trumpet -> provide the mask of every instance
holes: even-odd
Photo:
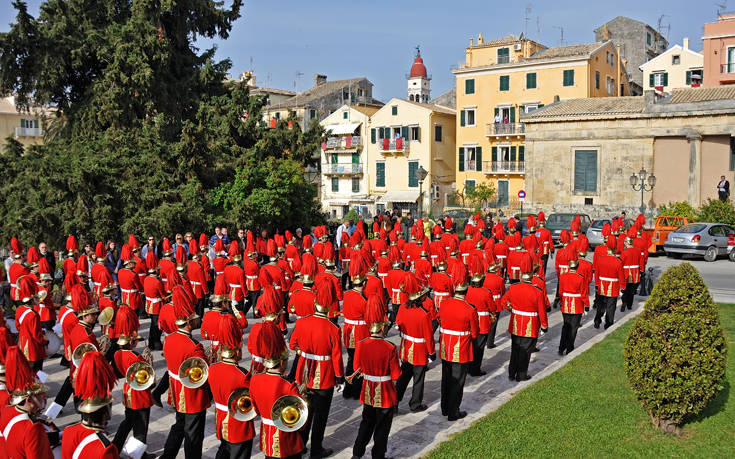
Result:
[[[228,413],[235,419],[239,421],[248,421],[252,420],[257,416],[249,392],[249,388],[243,387],[234,390],[228,398]]]
[[[101,311],[98,317],[98,321],[100,325],[105,326],[111,323],[114,317],[115,313],[115,309],[108,306]]]
[[[198,388],[202,386],[207,382],[208,376],[208,366],[205,360],[199,357],[194,356],[188,358],[182,362],[178,370],[178,376],[183,386],[192,389]]]
[[[308,418],[309,412],[308,406],[306,400],[297,396],[288,394],[280,397],[273,404],[270,415],[274,425],[278,429],[285,432],[292,432],[298,430],[305,425]]]
[[[355,370],[354,373],[348,376],[345,376],[345,381],[350,384],[352,384],[354,379],[357,377],[361,376],[363,373],[361,369],[357,369],[359,370]]]
[[[89,342],[83,342],[76,347],[73,351],[72,356],[72,362],[76,368],[79,366],[83,357],[87,352],[94,351],[98,351],[97,347],[93,344]]]
[[[153,368],[148,362],[134,362],[128,369],[125,377],[127,382],[131,389],[139,391],[145,390],[151,387],[155,384],[155,373]]]

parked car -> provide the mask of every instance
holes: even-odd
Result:
[[[602,234],[602,229],[605,224],[611,224],[611,221],[606,219],[602,219],[600,220],[595,220],[592,222],[587,230],[586,234],[587,240],[588,238],[590,249],[604,244],[604,240]]]
[[[587,230],[591,224],[591,220],[588,214],[564,213],[553,213],[548,216],[546,220],[546,229],[550,231],[555,244],[559,245],[559,237],[562,229],[568,229],[573,219],[578,215],[580,216],[581,224],[580,232],[586,234]]]
[[[718,256],[729,256],[735,241],[735,228],[729,225],[718,223],[708,223],[699,222],[687,224],[669,233],[664,244],[664,249],[667,255],[679,259],[683,254],[702,255],[705,261],[711,262],[716,260]]]
[[[663,250],[664,243],[667,239],[669,233],[687,224],[692,223],[692,220],[686,217],[672,216],[659,216],[656,220],[655,224],[653,228],[644,228],[643,231],[649,234],[651,238],[651,244],[649,247],[649,253],[655,253],[659,250]]]

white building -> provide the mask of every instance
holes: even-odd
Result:
[[[683,45],[676,45],[640,66],[643,76],[644,90],[653,90],[658,87],[661,92],[668,92],[675,89],[701,86],[703,74],[703,55],[690,49],[688,38],[684,38]]]

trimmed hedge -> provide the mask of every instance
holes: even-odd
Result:
[[[656,284],[642,312],[631,329],[625,344],[624,353],[625,367],[629,382],[637,398],[651,417],[654,424],[666,432],[678,433],[679,427],[688,417],[700,413],[722,387],[725,372],[727,349],[716,306],[699,274],[691,264],[685,263],[668,269]]]

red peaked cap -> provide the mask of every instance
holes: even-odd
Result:
[[[357,276],[365,276],[369,270],[369,266],[363,256],[359,253],[355,253],[350,256],[349,273],[349,277],[353,278]]]
[[[567,230],[566,229],[562,229],[560,233],[560,241],[565,244],[570,242],[571,240],[571,236]]]
[[[468,222],[464,227],[464,232],[465,236],[469,235],[473,235],[475,233],[475,229],[476,227]]]
[[[122,261],[127,261],[131,259],[132,257],[132,252],[129,244],[124,244],[121,248],[120,255],[120,259],[124,260]]]
[[[334,261],[336,257],[335,256],[335,252],[333,244],[331,242],[327,242],[323,244],[323,250],[322,257],[320,257],[324,260],[330,260]]]
[[[220,316],[220,320],[218,326],[218,332],[217,336],[221,345],[230,349],[239,349],[242,347],[243,335],[242,330],[234,316],[230,314],[224,314]]]
[[[635,226],[633,226],[628,230],[627,235],[627,237],[631,239],[635,239],[637,235],[637,230]]]
[[[574,218],[570,224],[570,228],[571,232],[574,232],[579,233],[581,228],[581,221],[580,221],[578,216]]]
[[[229,246],[229,248],[228,253],[230,257],[234,257],[235,256],[240,255],[240,247],[238,242],[236,241],[232,241]]]
[[[355,231],[351,237],[349,239],[349,246],[354,247],[362,242],[363,238],[362,233],[358,231]],[[347,233],[342,232],[343,236]]]
[[[372,250],[369,244],[364,244],[366,245],[363,245],[360,251],[361,254],[368,266],[372,266],[375,262],[375,260],[372,253]]]
[[[335,300],[335,296],[331,282],[320,282],[315,295],[315,302],[325,308],[331,307]]]
[[[500,241],[504,240],[506,236],[504,231],[501,226],[495,231],[494,236],[496,240]]]
[[[136,238],[133,234],[130,234],[128,238],[128,245],[129,245],[131,249],[139,248],[140,246]]]
[[[513,217],[512,217],[508,220],[507,224],[507,228],[510,229],[516,229],[517,227],[517,222],[515,218]]]
[[[172,270],[167,273],[166,283],[165,287],[167,291],[173,291],[174,287],[179,286],[183,286],[183,279],[180,275],[177,270]]]
[[[312,239],[310,235],[305,235],[302,239],[304,250],[307,250],[312,248]]]
[[[607,242],[606,245],[608,249],[616,250],[617,248],[617,242],[616,238],[610,237]]]
[[[23,300],[31,299],[38,291],[36,282],[32,276],[26,275],[19,278],[17,282],[18,286],[17,291],[18,299]]]
[[[579,256],[578,251],[578,242],[567,247],[567,254],[569,261],[576,260],[578,260]]]
[[[246,252],[247,254],[251,254],[256,253],[256,249],[254,239],[251,231],[248,231],[246,238]]]
[[[321,259],[319,260],[323,259],[324,245],[323,243],[318,243],[313,246],[313,252],[316,258]]]
[[[36,247],[35,246],[31,246],[28,250],[27,255],[27,263],[31,264],[38,263],[41,257]]]
[[[183,265],[187,262],[187,257],[186,252],[183,245],[179,244],[176,249],[175,256],[175,260],[177,265]]]
[[[76,372],[74,381],[75,395],[84,400],[89,400],[95,398],[108,398],[117,380],[112,367],[102,353],[98,351],[92,351],[85,353]]]
[[[258,277],[258,280],[262,287],[263,286],[273,286],[274,282],[274,280],[272,276],[268,270],[260,270]]]
[[[157,266],[158,266],[159,261],[157,257],[153,251],[152,250],[147,252],[145,260],[146,261],[146,265],[150,268]]]
[[[172,289],[172,299],[175,317],[179,320],[188,320],[194,313],[192,302],[182,286],[178,285]]]
[[[79,258],[77,264],[77,271],[81,271],[84,275],[88,274],[89,270],[89,262],[87,257],[85,254],[81,254]]]
[[[537,217],[538,221],[540,222],[544,222],[546,221],[545,214],[541,211],[542,212],[538,212]]]
[[[526,274],[531,273],[533,270],[533,263],[530,257],[523,257],[520,263],[520,267],[521,273]]]
[[[432,233],[436,236],[440,235],[442,233],[442,229],[440,225],[434,225],[432,229]]]
[[[482,235],[480,231],[478,230],[476,230],[473,235],[472,241],[476,244],[482,240]]]
[[[205,233],[201,233],[199,239],[198,244],[200,247],[204,247],[209,245],[209,240],[206,234]]]
[[[312,276],[312,278],[316,276],[317,272],[317,263],[315,258],[313,254],[307,253],[303,253],[302,258],[301,275],[307,275]]]
[[[445,219],[444,226],[447,231],[451,230],[453,226],[453,222],[450,216]]]
[[[365,321],[369,324],[386,322],[387,318],[384,307],[378,295],[371,295],[367,301],[365,313]]]
[[[277,254],[277,247],[276,243],[273,239],[269,239],[266,244],[266,255],[271,258],[275,258]]]
[[[349,240],[350,238],[347,232],[342,232],[341,235],[340,241],[342,245],[347,245],[349,244]]]
[[[535,236],[531,235],[524,238],[523,239],[523,243],[524,249],[530,252],[535,251],[535,250],[537,246],[537,242]]]
[[[283,236],[279,234],[275,234],[272,239],[274,242],[277,248],[281,248],[285,247],[284,237]]]
[[[66,250],[69,252],[79,251],[79,246],[76,238],[74,235],[70,235],[67,237],[66,244]]]
[[[89,294],[84,287],[80,284],[76,284],[72,287],[71,294],[71,304],[75,312],[78,314],[82,311],[88,309],[91,302]]]
[[[450,253],[459,251],[458,250],[458,242],[453,237],[448,239],[447,243],[449,247],[449,251]]]
[[[468,282],[468,275],[466,266],[462,263],[452,263],[449,274],[452,280],[452,285],[456,287],[461,285],[466,286]]]
[[[419,283],[415,274],[410,272],[408,272],[405,278],[403,285],[403,289],[406,294],[411,295],[418,293],[420,289]]]
[[[537,226],[537,222],[536,218],[532,215],[528,216],[526,224],[526,225],[528,228],[532,228]]]
[[[619,232],[621,226],[618,219],[616,218],[615,217],[612,221],[612,231],[615,232]]]
[[[260,357],[268,359],[277,359],[281,357],[286,350],[286,344],[283,335],[277,325],[271,321],[265,321],[261,323],[260,333],[258,333],[256,345],[257,353]]]
[[[476,252],[470,255],[469,266],[469,270],[471,275],[475,276],[476,275],[481,275],[484,273],[484,269],[483,256]]]
[[[642,227],[645,223],[645,217],[643,214],[639,214],[636,218],[635,222],[638,226]]]
[[[117,310],[115,314],[114,330],[117,335],[131,336],[137,333],[140,327],[139,319],[135,311],[133,311],[128,305],[122,304]]]
[[[39,275],[44,274],[52,274],[52,271],[50,265],[47,260],[46,258],[40,258],[38,262],[38,267]]]
[[[587,252],[589,247],[589,243],[587,237],[578,239],[577,244],[577,250],[580,252]]]
[[[65,291],[70,295],[74,286],[79,284],[78,278],[76,276],[74,272],[70,272],[65,276],[64,283],[64,287]]]
[[[605,223],[602,228],[601,232],[603,236],[604,237],[609,237],[612,233],[611,227],[609,223]]]
[[[173,251],[172,246],[169,239],[166,237],[164,237],[162,243],[162,248],[164,253],[171,252]]]
[[[195,256],[199,254],[199,249],[197,245],[197,244],[193,243],[190,243],[188,247],[189,249],[189,254],[193,256]]]
[[[7,392],[11,393],[15,391],[24,392],[29,390],[38,382],[37,378],[28,361],[20,349],[16,344],[7,348],[5,355],[6,376],[5,374]]]
[[[214,248],[215,252],[218,254],[219,254],[224,251],[224,244],[222,240],[218,238],[215,243]]]
[[[286,230],[284,234],[287,242],[291,242],[294,238],[293,234],[290,230]]]
[[[282,300],[272,285],[268,284],[263,287],[263,292],[262,292],[259,306],[261,314],[278,314],[281,310],[282,306]]]
[[[95,248],[95,257],[99,259],[104,259],[105,257],[105,248],[103,242],[99,241],[98,241]]]
[[[15,237],[12,237],[10,242],[11,248],[16,254],[21,255],[24,250],[23,246],[19,240]]]
[[[373,222],[372,227],[372,232],[375,233],[379,232],[380,226],[379,222]]]

